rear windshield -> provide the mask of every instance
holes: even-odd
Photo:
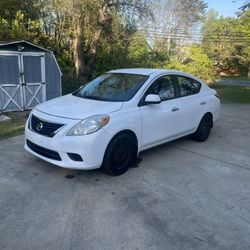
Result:
[[[83,98],[90,99],[105,101],[120,102],[127,101],[131,99],[137,92],[149,77],[146,75],[131,74],[121,73],[107,73],[93,80],[82,87],[78,90],[73,93],[73,95]]]

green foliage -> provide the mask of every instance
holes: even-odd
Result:
[[[41,13],[40,12],[40,2],[43,2],[44,0],[39,1],[35,0],[1,0],[0,3],[0,17],[4,18],[5,19],[11,20],[15,19],[17,11],[18,12],[20,12],[24,14],[25,22],[29,19],[35,20],[39,19]]]
[[[105,33],[102,38],[102,42],[98,46],[96,58],[95,63],[92,68],[90,77],[93,78],[100,74],[112,69],[117,68],[124,68],[129,64],[128,49],[130,41],[130,37],[133,33],[133,29],[127,29],[122,22],[119,16],[118,16],[113,13],[110,17],[109,24],[105,29]]]
[[[250,87],[238,86],[230,86],[216,85],[212,85],[212,89],[213,88],[217,91],[221,98],[222,102],[229,103],[244,103],[249,104],[250,102]]]
[[[25,126],[25,123],[27,119],[28,115],[21,113],[15,112],[13,113],[8,113],[7,116],[8,116],[12,119],[10,121],[2,122],[0,124],[0,140],[17,135],[22,134],[23,134]]]
[[[217,73],[224,72],[234,74],[240,74],[247,75],[249,67],[250,59],[249,49],[250,43],[250,10],[246,10],[237,18],[228,17],[226,18],[222,17],[218,17],[215,12],[210,12],[207,17],[204,21],[202,29],[203,40],[202,41],[202,46],[204,50],[213,61]]]
[[[0,17],[0,36],[1,40],[9,41],[10,40],[29,40],[37,44],[40,44],[42,40],[45,36],[42,32],[42,26],[40,21],[38,20],[33,20],[29,19],[25,22],[24,14],[20,11],[19,10],[16,14],[14,19],[8,20]]]
[[[128,48],[128,57],[132,68],[133,67],[147,67],[149,58],[149,47],[145,37],[139,34],[135,33],[131,38],[130,41]]]
[[[187,72],[194,75],[207,82],[211,82],[214,80],[213,65],[212,61],[211,61],[207,55],[200,46],[196,45],[192,45],[192,46],[184,48],[183,49],[181,55],[181,60],[175,60],[171,61],[168,65],[168,68],[182,71]]]

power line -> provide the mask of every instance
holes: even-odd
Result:
[[[169,38],[175,40],[180,40],[182,39],[188,41],[197,42],[201,42],[205,40],[205,42],[211,42],[218,43],[225,42],[229,43],[246,44],[246,42],[250,41],[250,39],[234,38],[222,37],[218,38],[214,37],[208,37],[204,39],[203,37],[198,38],[198,37],[185,36],[181,35],[172,35],[167,37],[162,35],[156,34],[141,33],[141,35],[152,38],[164,38],[168,39]],[[140,36],[138,33],[136,36]]]
[[[145,35],[154,36],[158,36],[163,38],[176,37],[191,38],[195,38],[199,39],[200,38],[205,39],[209,38],[218,39],[230,40],[234,39],[239,40],[243,40],[250,41],[250,37],[249,35],[241,36],[234,34],[236,35],[228,35],[230,36],[224,35],[211,35],[193,34],[179,33],[181,32],[175,33],[167,33],[161,32],[163,33],[153,32],[149,32],[141,31],[140,34]]]
[[[250,43],[250,37],[246,36],[245,37],[233,36],[228,36],[222,35],[218,37],[219,36],[210,35],[206,36],[198,35],[200,36],[195,36],[191,34],[190,35],[178,33],[174,34],[168,33],[154,33],[140,32],[141,35],[148,36],[153,36],[161,38],[178,38],[195,39],[210,39],[221,40],[225,40],[232,41],[230,40],[239,41],[249,41]]]
[[[239,36],[248,37],[250,38],[250,32],[244,32],[240,31],[238,32],[231,32],[227,35],[219,33],[214,33],[214,35],[216,35],[228,37],[235,37],[239,38]],[[203,34],[203,32],[190,32],[183,29],[177,29],[177,32],[175,33],[186,35],[198,36],[202,36]],[[150,29],[143,29],[140,31],[138,32],[143,32],[156,33],[162,35],[170,35],[176,32],[170,32],[172,33],[162,31],[158,31],[152,28]],[[204,32],[205,34],[209,32]]]

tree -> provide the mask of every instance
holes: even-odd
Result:
[[[34,41],[35,43],[39,43],[40,41],[40,37],[42,33],[41,27],[41,23],[37,20],[30,20],[32,19],[25,20],[25,15],[20,11],[18,11],[15,16],[14,19],[8,20],[0,17],[0,38],[2,38],[7,41],[10,40],[19,40],[26,39]]]
[[[243,74],[247,75],[250,79],[250,2],[249,2],[245,4],[245,8],[242,9],[242,13],[239,16],[239,25],[238,29],[240,29],[245,38],[245,42],[236,50],[236,55],[239,55],[239,62],[243,72]]]
[[[128,61],[128,47],[131,41],[130,37],[136,30],[136,22],[141,19],[151,17],[148,7],[150,0],[56,0],[2,0],[0,3],[0,40],[25,39],[53,50],[64,72],[71,75],[71,77],[76,76],[86,82],[91,76],[91,72],[94,76],[98,70],[101,72],[111,67],[117,67],[117,65],[125,66]]]
[[[181,60],[172,60],[168,66],[171,69],[179,70],[182,71],[187,72],[196,76],[203,80],[208,82],[212,82],[214,79],[213,67],[213,63],[209,58],[200,45],[196,44],[187,47],[183,47],[181,50]]]
[[[154,47],[154,50],[158,52],[164,50],[168,53],[169,57],[171,53],[171,45],[175,46],[179,46],[186,43],[189,39],[190,31],[194,26],[201,18],[204,13],[207,6],[203,0],[158,0],[154,1],[151,7],[153,12],[154,17],[153,21],[149,21],[142,25],[142,29],[147,36],[151,39]]]
[[[239,9],[244,12],[245,10],[250,9],[250,1],[246,1],[244,5]]]
[[[83,1],[79,0],[72,1],[68,0],[62,1],[58,5],[58,11],[62,13],[69,19],[70,25],[69,27],[72,40],[72,48],[74,63],[77,75],[78,75],[85,81],[89,78],[91,70],[96,62],[97,54],[103,39],[109,35],[107,31],[112,23],[113,15],[121,16],[121,14],[128,19],[144,17],[147,10],[147,1],[143,0],[112,0],[102,0],[104,1],[96,0],[92,1],[88,0]],[[123,20],[126,23],[125,17]]]
[[[34,0],[1,0],[0,3],[0,16],[4,19],[15,19],[17,11],[18,12],[20,12],[24,14],[24,22],[26,22],[29,20],[27,19],[35,20],[39,19],[40,15],[40,9],[38,4],[38,1]]]
[[[128,56],[131,67],[146,67],[148,66],[149,54],[149,46],[144,36],[136,33],[131,37],[130,42],[128,48]]]
[[[205,51],[214,62],[215,68],[218,74],[223,71],[228,73],[237,74],[242,74],[246,75],[249,67],[249,43],[250,41],[249,10],[245,10],[240,16],[236,18],[230,17],[225,18],[223,17],[219,17],[214,13],[209,13],[204,21],[202,28],[202,46]]]

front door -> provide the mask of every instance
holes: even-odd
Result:
[[[140,107],[142,120],[142,127],[143,131],[142,136],[142,149],[145,149],[178,136],[181,132],[181,118],[179,110],[179,103],[177,98],[176,100],[176,88],[170,76],[162,76],[154,81],[145,93],[143,99],[149,94],[155,94],[159,95],[161,99],[161,103],[157,104],[144,105]]]

